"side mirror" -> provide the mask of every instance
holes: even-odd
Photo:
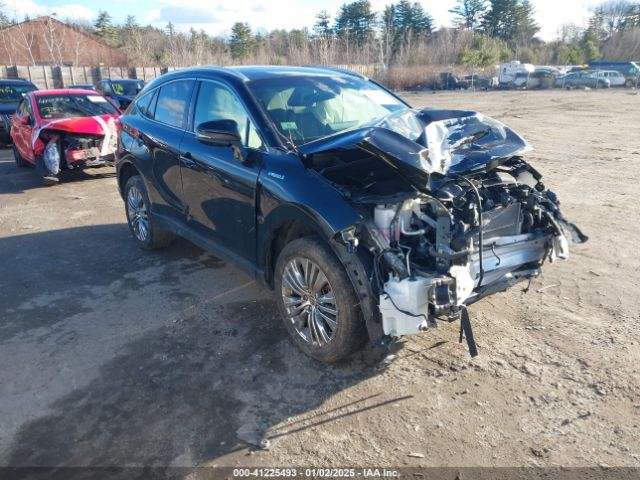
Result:
[[[227,119],[219,120],[204,122],[198,125],[195,130],[196,138],[203,143],[218,146],[229,146],[241,144],[241,137],[238,129],[238,125],[235,120]]]

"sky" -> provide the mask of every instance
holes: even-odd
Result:
[[[254,31],[267,31],[277,28],[286,29],[312,27],[317,13],[321,10],[327,10],[334,17],[341,5],[350,0],[291,0],[287,1],[269,0],[202,1],[196,0],[86,0],[4,0],[5,10],[11,17],[22,18],[27,14],[31,17],[55,12],[60,19],[69,18],[92,21],[99,10],[108,10],[115,22],[123,22],[127,15],[134,15],[139,23],[164,27],[171,20],[178,30],[187,31],[192,27],[198,30],[202,28],[210,34],[225,36],[229,34],[232,24],[237,21],[249,22]],[[532,0],[536,13],[536,19],[541,27],[540,37],[547,41],[555,39],[561,26],[568,23],[585,24],[593,8],[604,0]],[[450,26],[450,15],[447,11],[455,5],[455,0],[420,0],[421,5],[434,17],[436,27]],[[380,11],[392,0],[370,0],[376,11]]]

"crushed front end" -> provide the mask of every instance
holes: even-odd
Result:
[[[424,110],[386,118],[377,124],[336,137],[305,152],[307,164],[339,189],[360,214],[363,220],[350,235],[371,255],[370,278],[378,303],[383,331],[387,338],[421,332],[435,325],[437,319],[453,320],[460,317],[469,341],[471,331],[465,307],[488,295],[505,290],[517,282],[535,277],[546,260],[552,261],[569,256],[567,236],[579,243],[587,240],[577,227],[563,218],[556,195],[545,187],[538,172],[520,156],[531,148],[514,132],[495,120],[470,112]],[[472,339],[469,348],[476,354]]]

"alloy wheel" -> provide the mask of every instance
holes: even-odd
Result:
[[[282,297],[289,319],[300,337],[307,343],[321,347],[331,342],[334,337],[338,322],[338,313],[334,291],[325,274],[316,263],[306,258],[294,257],[286,266],[283,272],[282,287]]]
[[[136,186],[132,186],[128,191],[127,198],[127,210],[129,221],[134,234],[139,241],[144,242],[149,238],[149,223],[147,210],[142,193]]]

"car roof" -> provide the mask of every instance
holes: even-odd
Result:
[[[81,94],[96,95],[101,95],[94,90],[72,89],[52,89],[50,90],[41,90],[35,91],[30,93],[36,97],[48,96],[55,95],[77,95]]]
[[[0,83],[6,84],[25,85],[33,85],[33,83],[25,79],[6,79],[2,78],[4,79],[0,79]]]
[[[205,77],[214,76],[229,76],[246,81],[297,76],[302,77],[317,76],[351,78],[355,77],[364,79],[366,77],[355,72],[339,68],[319,66],[306,66],[302,67],[290,66],[281,66],[259,65],[257,66],[231,66],[227,67],[215,66],[210,66],[192,67],[173,71],[156,78],[156,80],[160,80],[170,78],[179,78],[185,76],[193,76],[193,75]]]

